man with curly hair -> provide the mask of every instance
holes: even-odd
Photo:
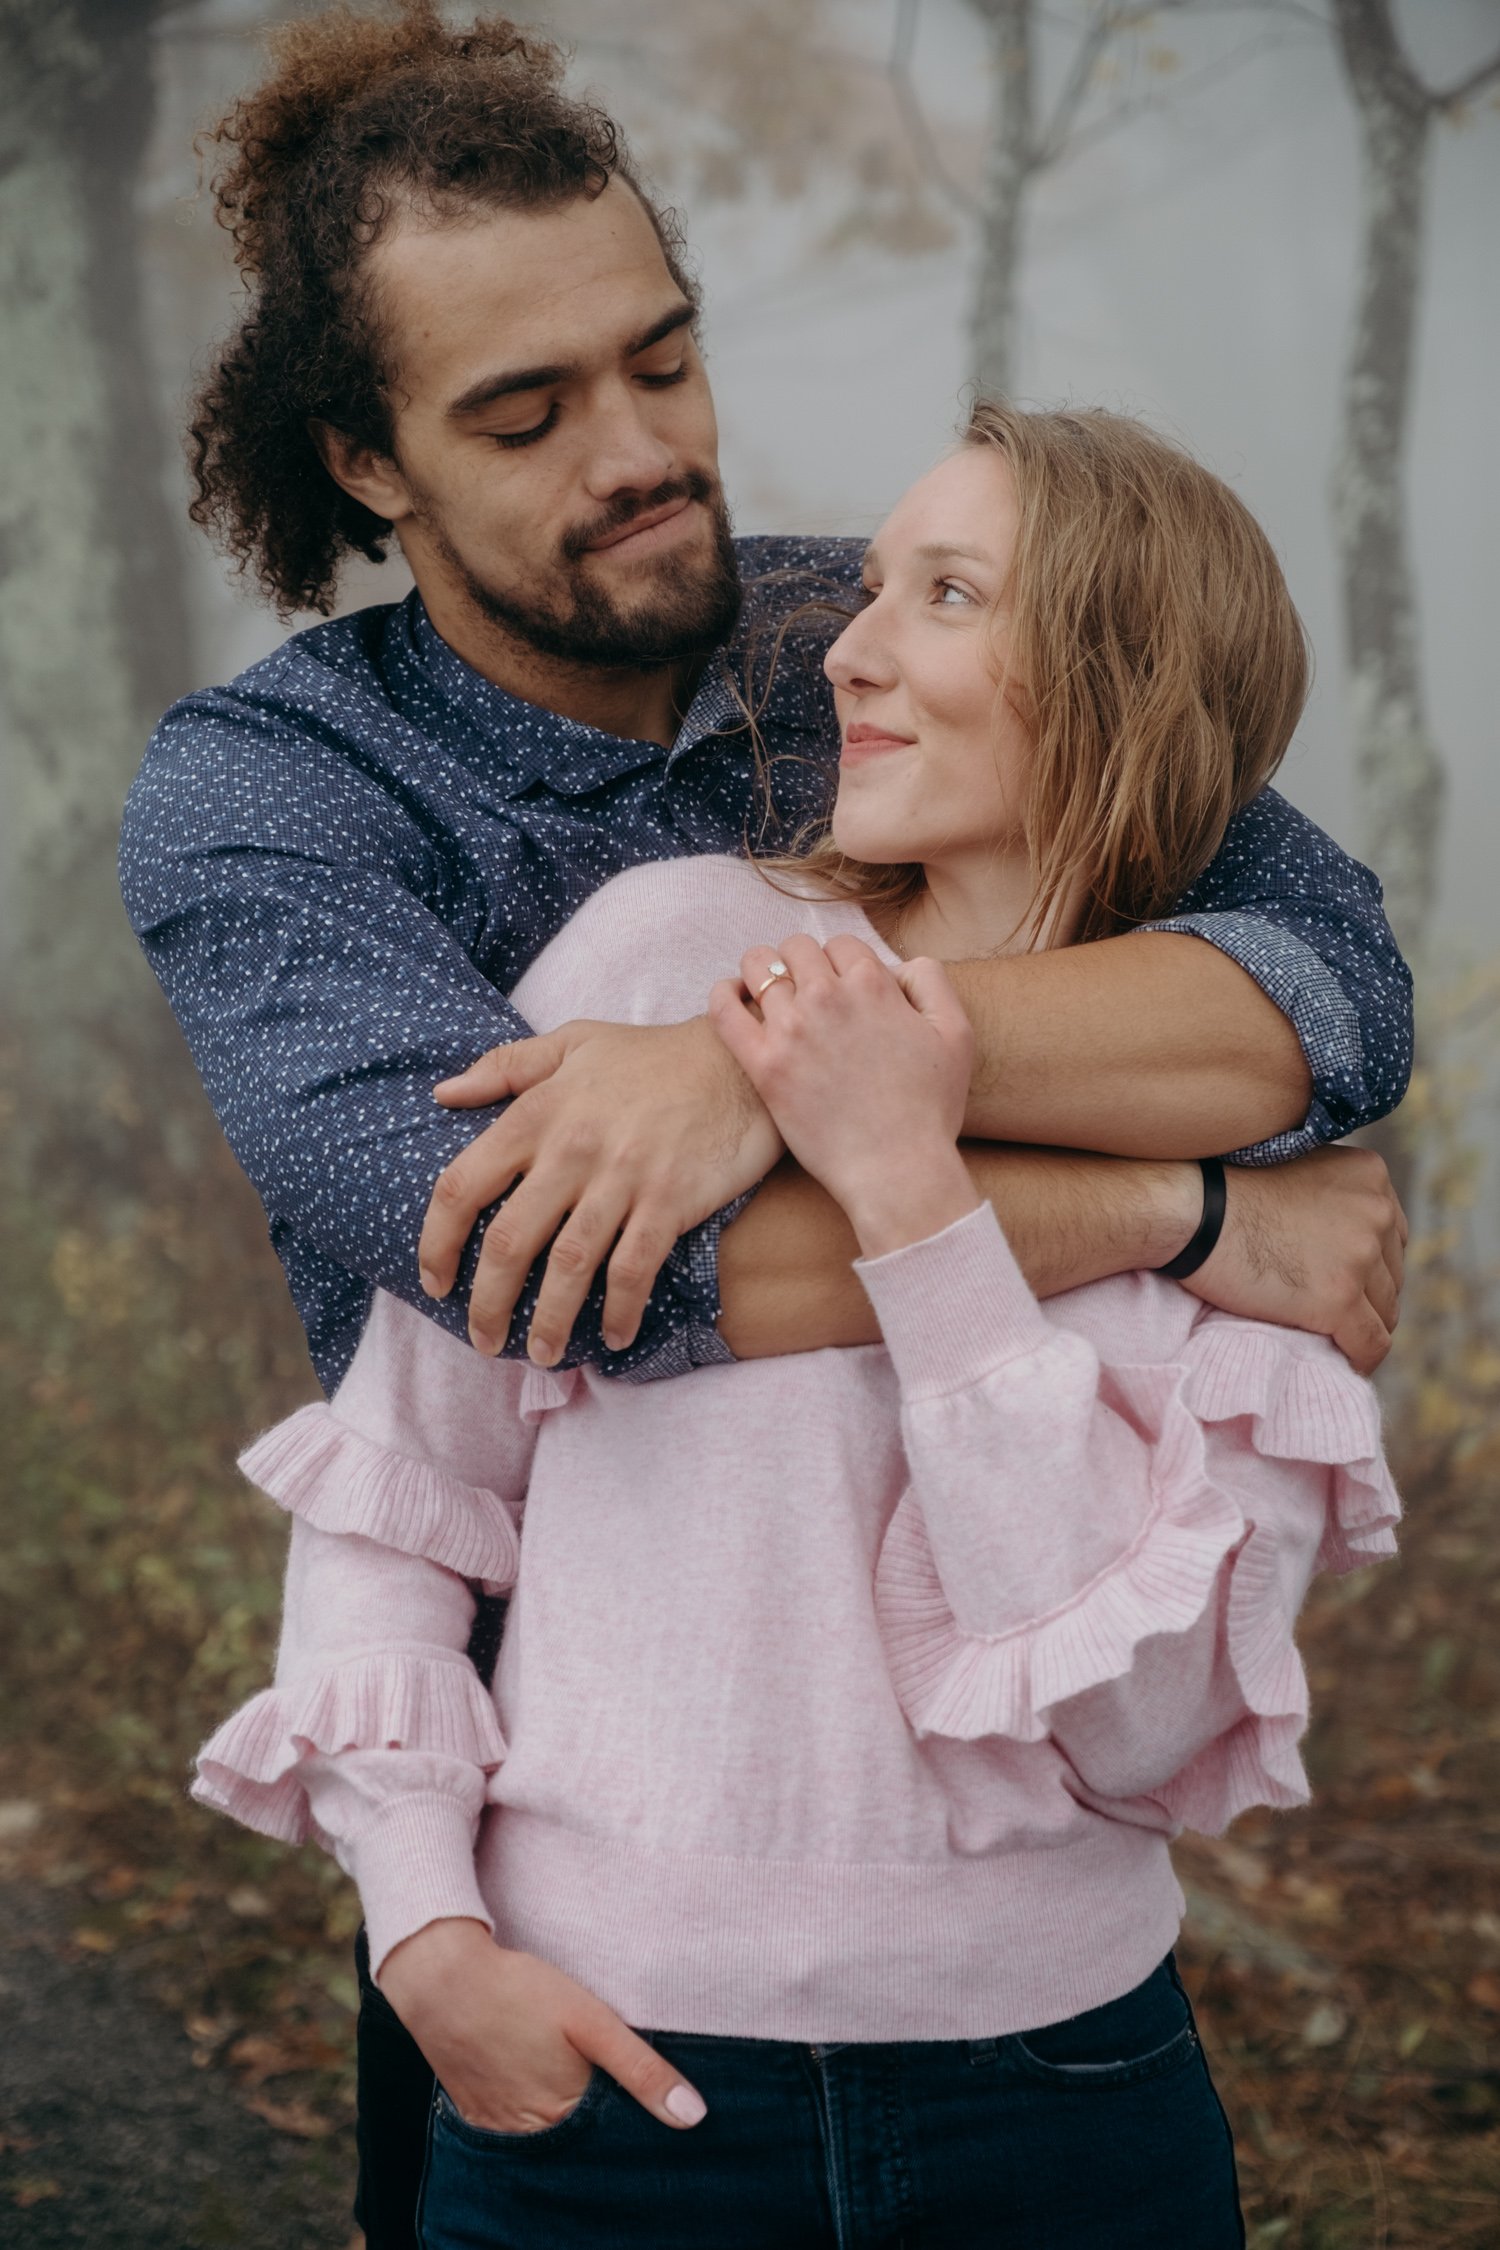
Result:
[[[499,17],[451,29],[432,0],[407,0],[391,15],[335,9],[282,30],[272,75],[222,122],[218,203],[249,287],[245,313],[205,383],[191,428],[202,523],[287,613],[331,609],[344,560],[400,547],[416,583],[409,599],[314,627],[233,682],[178,703],[156,732],[127,808],[121,862],[126,903],[240,1161],[260,1194],[325,1387],[348,1367],[375,1288],[411,1301],[483,1351],[590,1360],[623,1379],[672,1375],[717,1359],[876,1340],[840,1211],[786,1162],[768,1117],[704,1020],[666,1028],[579,1023],[534,1041],[504,995],[586,896],[622,867],[792,833],[824,807],[839,748],[808,592],[858,600],[857,543],[731,537],[692,283],[674,221],[649,198],[606,115],[565,92],[557,51]],[[1381,913],[1378,884],[1271,791],[1261,793],[1186,895],[1145,928],[1075,949],[956,965],[978,1052],[967,1122],[975,1172],[1039,1294],[1174,1258],[1199,1224],[1200,1157],[1239,1152],[1223,1238],[1190,1285],[1230,1311],[1325,1330],[1368,1369],[1395,1325],[1404,1226],[1377,1159],[1320,1146],[1395,1104],[1410,1064],[1409,983]],[[366,1980],[361,2025],[361,2220],[372,2244],[411,2243],[430,2075],[395,2014]],[[552,2032],[534,2024],[495,2027],[518,2047]]]

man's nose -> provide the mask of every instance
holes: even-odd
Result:
[[[651,427],[645,398],[624,386],[597,402],[589,431],[585,481],[592,498],[605,503],[623,491],[650,491],[668,479],[676,461],[673,450]]]

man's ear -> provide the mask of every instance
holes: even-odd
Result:
[[[314,419],[308,422],[308,429],[326,469],[341,488],[373,513],[395,525],[413,513],[410,493],[394,460],[361,443],[329,423]]]

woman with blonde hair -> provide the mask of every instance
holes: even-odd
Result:
[[[295,1518],[277,1680],[204,1747],[197,1793],[274,1836],[321,1836],[361,1887],[374,1975],[437,2073],[420,2228],[427,2250],[1015,2244],[1216,2250],[1242,2240],[1231,2141],[1170,1955],[1183,1907],[1168,1848],[1182,1826],[1217,1832],[1245,1807],[1302,1802],[1306,1689],[1292,1628],[1311,1575],[1390,1552],[1396,1514],[1372,1392],[1325,1339],[1221,1315],[1176,1285],[1212,1253],[1233,1173],[1185,1165],[1184,1250],[1162,1274],[1122,1274],[1039,1306],[958,1153],[973,1040],[941,960],[1081,943],[1161,916],[1282,758],[1306,691],[1304,636],[1265,536],[1221,482],[1133,421],[979,405],[960,446],[903,497],[868,552],[865,604],[828,651],[844,746],[830,828],[795,860],[687,859],[635,868],[604,886],[528,970],[515,996],[541,1029],[582,1013],[662,1023],[709,1008],[798,1163],[841,1203],[884,1344],[721,1366],[645,1387],[485,1360],[383,1296],[341,1389],[257,1442],[245,1467]],[[464,1653],[481,1587],[512,1592],[492,1688]]]

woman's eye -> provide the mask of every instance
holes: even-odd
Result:
[[[682,382],[686,377],[688,371],[685,361],[672,370],[659,373],[643,373],[637,378],[642,384],[654,389],[665,388]]]
[[[975,598],[968,590],[954,582],[945,580],[936,580],[934,584],[934,590],[938,598],[937,606],[973,606]]]
[[[554,402],[540,422],[522,431],[491,434],[495,443],[503,448],[515,448],[534,443],[553,427],[557,419],[558,409]]]

